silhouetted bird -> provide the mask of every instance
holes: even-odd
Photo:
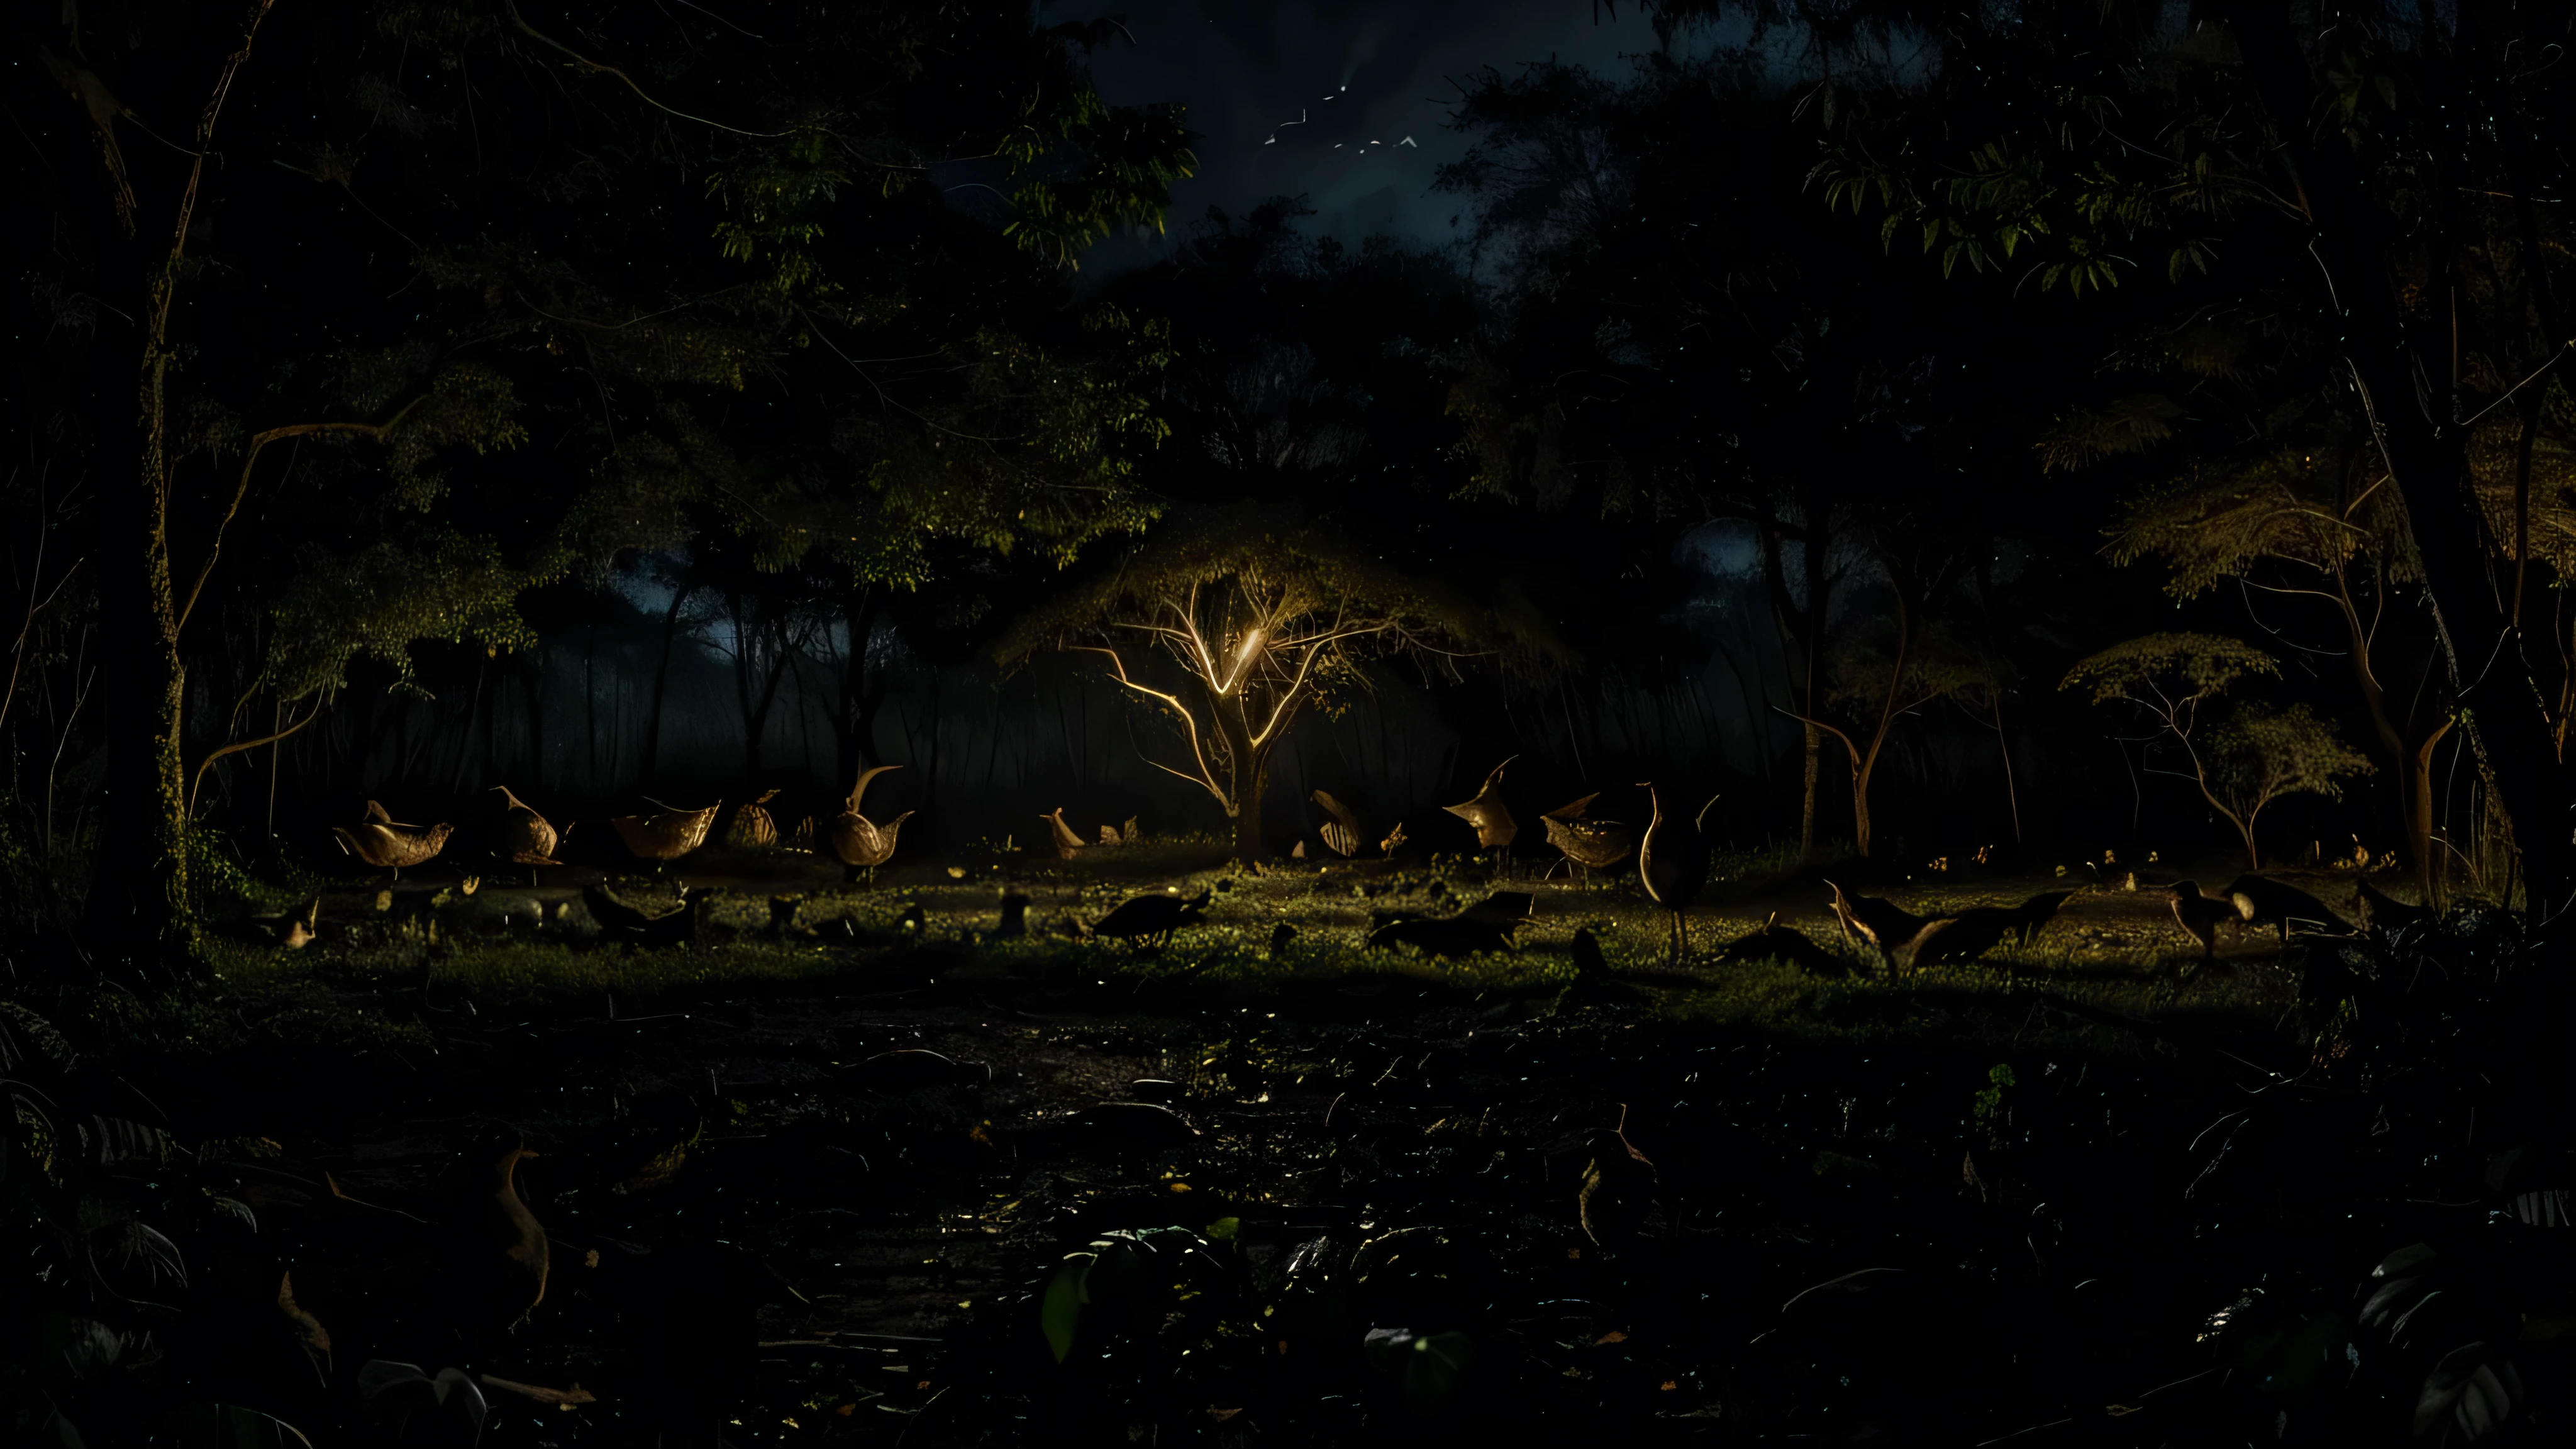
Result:
[[[1747,962],[1761,960],[1781,960],[1819,976],[1843,977],[1855,974],[1851,963],[1825,950],[1797,929],[1779,924],[1777,910],[1771,913],[1763,927],[1731,942],[1718,953],[1718,959],[1725,962]]]
[[[1527,891],[1498,891],[1489,893],[1485,898],[1457,914],[1457,919],[1478,921],[1503,927],[1507,937],[1529,920],[1534,913],[1535,897]]]
[[[863,798],[868,785],[876,776],[901,766],[883,765],[864,770],[858,777],[844,807],[829,823],[829,837],[834,854],[845,866],[845,882],[856,882],[863,876],[872,883],[875,870],[890,859],[896,848],[899,829],[912,812],[906,811],[881,826],[863,815]]]
[[[1032,900],[1028,895],[1017,891],[1006,891],[999,901],[999,919],[993,934],[998,938],[1017,938],[1027,936],[1026,912]]]
[[[494,835],[496,853],[504,859],[529,868],[529,885],[537,884],[537,867],[559,864],[553,856],[559,840],[558,832],[544,817],[521,801],[505,786],[494,786],[487,793],[501,794],[504,816]]]
[[[776,934],[784,934],[793,929],[795,918],[805,899],[803,895],[776,895],[769,898],[770,916],[770,930]]]
[[[1317,788],[1309,795],[1313,802],[1331,817],[1319,830],[1323,843],[1337,854],[1346,858],[1355,856],[1362,839],[1357,816],[1329,793]]]
[[[695,811],[679,810],[648,798],[647,803],[655,806],[654,814],[614,817],[609,822],[632,856],[652,862],[658,874],[669,862],[701,848],[722,806],[722,802]]]
[[[1648,897],[1670,914],[1670,963],[1678,967],[1687,957],[1687,909],[1692,899],[1705,883],[1710,869],[1710,855],[1700,833],[1700,822],[1716,800],[1714,796],[1690,825],[1667,820],[1661,808],[1659,795],[1651,782],[1640,782],[1640,787],[1649,789],[1652,817],[1639,848],[1640,878]]]
[[[2242,907],[2232,898],[2203,895],[2196,882],[2185,880],[2170,888],[2173,914],[2179,925],[2202,947],[2204,963],[2214,959],[2217,927],[2222,923],[2250,919],[2251,902]]]
[[[2028,948],[2075,892],[2069,891],[2052,891],[2035,895],[2011,908],[2021,947]]]
[[[1510,846],[1517,835],[1517,824],[1503,800],[1500,791],[1504,773],[1516,756],[1496,766],[1486,779],[1477,796],[1467,802],[1443,807],[1445,811],[1466,820],[1476,831],[1479,849],[1496,851],[1498,872],[1508,872]]]
[[[1614,1252],[1634,1238],[1646,1218],[1659,1177],[1654,1164],[1624,1136],[1627,1107],[1622,1103],[1619,1127],[1596,1134],[1578,1194],[1578,1215],[1581,1226],[1595,1245]]]
[[[1856,934],[1877,953],[1889,975],[1896,971],[1896,952],[1912,941],[1928,921],[1881,898],[1847,895],[1837,883],[1825,881],[1833,894],[1831,904],[1847,940]]]
[[[1541,816],[1547,838],[1587,881],[1592,870],[1613,869],[1624,863],[1635,847],[1634,835],[1623,822],[1589,819],[1588,808],[1597,797],[1597,791]]]
[[[450,1206],[443,1238],[444,1273],[436,1287],[454,1311],[456,1327],[470,1335],[502,1332],[520,1323],[543,1301],[549,1277],[550,1253],[547,1233],[526,1204],[516,1182],[517,1163],[537,1156],[515,1132],[501,1131],[481,1136],[457,1166],[451,1178]]]
[[[1299,933],[1297,927],[1288,922],[1282,921],[1275,926],[1269,941],[1268,954],[1275,958],[1287,949]]]
[[[1090,935],[1127,940],[1133,949],[1155,949],[1167,943],[1175,930],[1202,922],[1213,899],[1212,888],[1188,899],[1169,894],[1138,896],[1125,901],[1089,927]]]
[[[1928,966],[1957,961],[1972,961],[1982,957],[2020,929],[2020,918],[2014,908],[1992,907],[1972,907],[1926,922],[1905,948],[1909,971],[1918,972]]]
[[[2316,897],[2296,887],[2258,875],[2247,874],[2230,883],[2223,894],[2236,903],[2241,919],[2252,925],[2277,924],[2280,942],[2285,945],[2293,921],[2328,931],[2343,929],[2343,919]]]
[[[925,907],[917,901],[909,904],[905,910],[898,918],[898,928],[917,936],[926,930],[927,919]]]
[[[1082,839],[1063,819],[1063,807],[1059,807],[1040,818],[1049,822],[1051,842],[1059,860],[1071,861],[1084,846]]]
[[[2384,936],[2389,932],[2430,923],[2438,919],[2438,913],[2425,907],[2395,900],[2377,889],[2365,877],[2355,879],[2356,897],[2366,916],[2371,934]]]
[[[1596,934],[1588,928],[1578,928],[1570,940],[1569,953],[1572,965],[1579,978],[1606,975],[1610,970]]]
[[[393,822],[383,806],[370,800],[364,820],[356,827],[331,827],[343,850],[373,867],[390,869],[397,880],[401,868],[418,865],[439,855],[454,828],[446,823],[424,826]]]
[[[1403,945],[1412,946],[1429,956],[1460,958],[1486,952],[1516,952],[1514,925],[1463,915],[1446,918],[1413,917],[1393,920],[1377,927],[1366,940],[1369,948],[1388,949]]]

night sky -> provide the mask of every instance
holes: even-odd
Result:
[[[1456,198],[1430,194],[1435,168],[1463,153],[1463,139],[1444,126],[1457,80],[1489,66],[1510,75],[1525,63],[1549,58],[1606,71],[1657,42],[1651,25],[1630,10],[1615,17],[1560,0],[1444,0],[1403,6],[1322,0],[1064,0],[1040,5],[1042,24],[1121,15],[1136,43],[1118,39],[1093,54],[1093,73],[1106,99],[1125,105],[1167,100],[1185,105],[1201,166],[1198,177],[1177,187],[1168,225],[1184,229],[1214,205],[1237,215],[1270,197],[1304,195],[1316,214],[1306,225],[1351,245],[1377,232],[1434,245],[1450,239],[1462,208]],[[1104,245],[1092,264],[1106,271],[1160,253],[1131,242]]]

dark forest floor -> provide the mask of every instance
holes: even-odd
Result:
[[[1695,914],[1691,963],[1665,964],[1660,920],[1632,888],[1543,884],[1519,953],[1440,963],[1363,949],[1371,909],[1454,909],[1492,886],[1478,871],[1296,865],[1260,875],[1164,870],[1149,848],[1060,867],[933,866],[853,890],[791,860],[715,862],[677,877],[734,886],[697,944],[662,952],[591,946],[538,908],[586,882],[405,881],[403,892],[448,892],[429,933],[364,889],[326,894],[322,940],[300,951],[231,945],[216,989],[159,1000],[93,999],[85,1029],[182,1142],[265,1138],[276,1150],[227,1189],[280,1221],[268,1245],[338,1340],[334,1385],[235,1383],[232,1397],[325,1427],[353,1415],[348,1370],[379,1357],[596,1396],[577,1408],[496,1395],[492,1443],[714,1442],[1330,1444],[1601,1431],[1642,1442],[1981,1442],[2048,1424],[2015,1444],[2188,1442],[2249,1405],[2215,1378],[2206,1320],[2271,1273],[2359,1277],[2384,1253],[2456,1219],[2477,1171],[2339,1063],[2348,1020],[2299,985],[2313,947],[2231,936],[2217,965],[2194,973],[2154,877],[2077,895],[2031,950],[1894,980],[1716,958],[1770,914],[1841,950],[1813,879],[1718,882]],[[380,1241],[353,1248],[316,1225],[330,1192],[432,1218],[457,1155],[501,1123],[537,1150],[518,1180],[554,1246],[546,1299],[516,1332],[472,1342],[381,1313]],[[1141,889],[1217,890],[1212,918],[1153,955],[1054,934]],[[1146,1266],[1081,1310],[1064,1363],[1049,1349],[1047,1291],[1070,1253],[1163,1227],[1189,1233],[1106,1245]],[[2066,882],[2004,875],[1871,887],[1916,909],[2016,900]],[[2255,1153],[2207,1135],[2264,1093],[2295,1084]],[[986,939],[1005,882],[1033,896],[1027,940]],[[2303,1411],[2301,1442],[2372,1442],[2375,1423]],[[1587,925],[1602,939],[1612,979],[1576,983],[1566,942]],[[2337,1220],[2312,1205],[2376,1171],[2386,1179]],[[924,1048],[959,1065],[918,1080],[883,1052]],[[803,896],[786,931],[770,930],[771,895]],[[627,879],[630,899],[678,887]]]

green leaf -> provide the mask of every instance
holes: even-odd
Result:
[[[1240,1218],[1235,1216],[1226,1216],[1209,1223],[1203,1230],[1203,1234],[1206,1238],[1217,1241],[1230,1241],[1235,1238],[1240,1228]]]
[[[1083,1253],[1070,1256],[1052,1279],[1043,1296],[1040,1315],[1042,1331],[1057,1362],[1062,1363],[1070,1352],[1080,1318],[1083,1278],[1097,1254]]]

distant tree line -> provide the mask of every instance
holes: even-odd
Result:
[[[376,791],[453,798],[514,773],[605,802],[649,790],[828,789],[899,751],[979,822],[1063,803],[989,799],[1002,778],[1092,788],[1095,769],[1257,859],[1305,823],[1280,773],[1397,816],[1535,752],[1534,789],[1686,775],[1734,797],[1735,832],[1869,854],[2161,838],[2265,859],[2337,832],[2395,845],[2429,897],[2463,883],[2553,910],[2576,890],[2562,754],[2576,709],[2576,621],[2565,608],[2576,470],[2557,271],[2565,256],[2563,17],[2362,7],[1650,5],[1660,45],[1608,74],[1548,62],[1471,79],[1452,114],[1470,149],[1435,181],[1460,207],[1455,241],[1312,241],[1297,198],[1183,222],[1166,262],[1103,279],[1077,265],[1113,229],[1165,225],[1172,184],[1195,170],[1184,105],[1111,106],[1085,64],[1115,26],[1034,24],[1025,5],[904,1],[561,16],[501,0],[180,8],[100,0],[22,16],[10,247],[24,297],[9,361],[7,792],[0,830],[23,927],[79,917],[99,951],[138,963],[185,958],[202,908],[190,861],[298,831]]]

